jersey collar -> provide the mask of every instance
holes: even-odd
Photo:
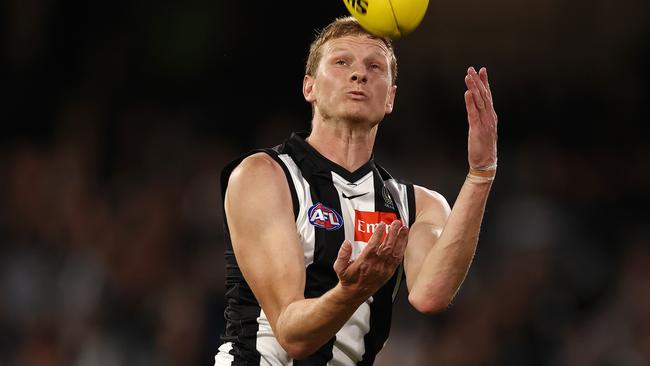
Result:
[[[328,159],[311,146],[305,140],[310,134],[306,132],[294,132],[284,144],[292,150],[296,160],[302,163],[307,163],[311,166],[312,174],[317,173],[325,173],[329,176],[331,170],[349,182],[355,182],[362,178],[371,171],[375,169],[374,160],[374,152],[369,159],[370,160],[353,172],[351,172],[334,162]]]

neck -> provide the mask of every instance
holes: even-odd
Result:
[[[355,171],[369,161],[372,153],[378,125],[370,127],[366,125],[352,125],[346,122],[338,122],[319,123],[314,119],[313,124],[312,131],[306,141],[323,156],[351,172]]]

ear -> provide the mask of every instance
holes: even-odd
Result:
[[[385,108],[385,112],[386,114],[390,114],[392,112],[396,95],[397,85],[392,85],[394,86],[391,86],[388,94]]]
[[[314,102],[316,98],[315,99],[314,90],[314,81],[315,81],[314,77],[313,77],[309,75],[305,75],[303,79],[303,95],[306,101],[310,103]]]

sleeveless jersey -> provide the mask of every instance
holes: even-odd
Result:
[[[318,297],[334,287],[339,281],[333,267],[343,240],[348,239],[353,245],[352,259],[356,257],[367,243],[377,225],[399,219],[407,226],[413,225],[415,214],[414,186],[394,179],[372,159],[354,172],[350,172],[326,158],[305,142],[306,134],[295,133],[282,144],[270,149],[255,150],[233,161],[224,168],[221,177],[222,198],[224,197],[229,177],[234,168],[246,157],[257,152],[266,152],[284,169],[292,197],[296,227],[304,254],[306,281],[304,296],[308,298]],[[333,338],[305,360],[293,360],[282,348],[275,338],[265,315],[238,267],[224,214],[226,241],[226,295],[227,305],[225,310],[226,328],[221,338],[223,342],[215,359],[215,366],[230,365],[314,366],[337,365],[371,365],[388,338],[392,314],[392,305],[403,277],[403,267],[400,265],[391,279],[362,305],[357,310]]]

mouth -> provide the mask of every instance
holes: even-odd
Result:
[[[350,91],[346,93],[349,96],[353,99],[358,100],[364,100],[368,98],[368,96],[365,92],[361,91]]]

